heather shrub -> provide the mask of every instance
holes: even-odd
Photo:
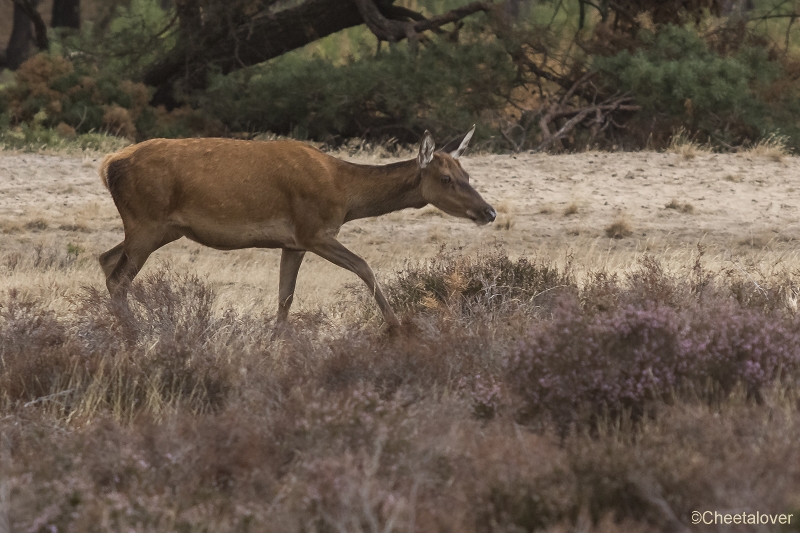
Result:
[[[196,411],[214,410],[222,406],[236,379],[226,348],[236,349],[244,325],[231,314],[212,318],[213,292],[196,278],[170,276],[162,270],[144,278],[132,287],[130,308],[110,300],[106,294],[88,287],[76,302],[76,319],[69,321],[60,321],[40,303],[23,300],[12,290],[0,308],[0,347],[4,401],[14,405],[29,402],[46,401],[61,417],[92,416],[99,412],[108,412],[120,418],[128,418],[141,411],[159,414],[167,407],[184,406]],[[46,400],[52,396],[57,402]]]
[[[503,383],[498,378],[493,375],[488,375],[476,374],[473,379],[463,378],[459,381],[458,386],[468,395],[472,405],[473,413],[477,419],[491,419],[495,417],[503,405],[505,397]]]
[[[325,347],[321,349],[317,341],[312,344],[292,344],[293,365],[303,365],[287,373],[283,378],[290,387],[300,380],[311,381],[315,386],[331,392],[346,390],[361,383],[371,383],[383,397],[388,398],[408,388],[455,387],[459,377],[485,373],[490,376],[498,371],[497,361],[506,344],[505,340],[490,338],[490,322],[478,321],[462,324],[434,316],[421,316],[412,318],[408,317],[396,336],[367,331],[350,332],[333,339],[321,339]]]
[[[375,531],[400,531],[413,524],[414,502],[410,501],[406,488],[387,482],[378,475],[381,460],[386,461],[382,456],[380,447],[371,455],[365,450],[338,456],[323,457],[303,463],[300,473],[304,483],[299,483],[298,492],[302,491],[302,508],[297,510],[305,516],[314,518],[308,521],[317,531],[363,531],[372,526]]]
[[[312,447],[319,442],[326,442],[329,451],[352,449],[371,446],[381,433],[386,434],[389,427],[396,431],[404,415],[403,405],[408,405],[413,397],[408,396],[401,390],[388,394],[368,382],[360,382],[340,391],[311,390],[310,387],[302,392],[310,394],[301,405],[294,408],[287,406],[286,418],[291,422],[283,424],[287,431],[287,438],[291,438],[295,446],[302,448]]]
[[[759,399],[764,389],[779,381],[796,387],[800,368],[800,325],[790,312],[749,307],[732,298],[729,286],[695,271],[693,280],[667,276],[653,260],[646,260],[644,266],[630,275],[626,283],[598,275],[582,291],[583,298],[561,297],[551,318],[533,323],[519,345],[505,360],[508,382],[521,400],[521,416],[529,419],[541,416],[553,420],[564,432],[572,422],[596,421],[599,416],[641,416],[652,400],[668,400],[688,387],[713,402],[727,396],[739,383],[745,387],[749,396]]]
[[[518,310],[532,313],[549,307],[558,294],[576,291],[576,282],[569,263],[563,271],[552,263],[524,258],[512,259],[503,249],[481,254],[476,258],[455,253],[442,251],[435,257],[420,265],[407,268],[385,286],[387,295],[394,308],[415,312],[428,310],[447,309],[458,316],[468,316],[476,314],[493,312],[508,313]]]
[[[62,376],[68,375],[74,363],[67,357],[52,357],[56,353],[60,353],[68,337],[64,329],[52,311],[45,309],[38,303],[22,296],[15,290],[10,290],[0,302],[0,392],[0,403],[21,400],[31,400],[51,393],[53,383],[64,381]]]
[[[551,418],[564,430],[577,418],[585,416],[593,417],[606,413],[617,417],[625,411],[640,417],[647,401],[665,398],[677,384],[687,369],[680,343],[679,331],[681,324],[675,310],[652,302],[639,307],[623,306],[606,313],[588,316],[573,298],[564,298],[556,309],[552,319],[534,325],[517,350],[508,357],[507,366],[511,382],[523,399],[523,410],[526,418],[543,414]]]
[[[736,299],[729,275],[714,275],[700,268],[670,273],[650,257],[623,276],[597,272],[561,291],[543,310],[507,303],[454,317],[449,304],[406,315],[400,328],[387,333],[361,317],[338,322],[321,311],[293,314],[290,328],[271,341],[270,316],[238,315],[222,308],[207,281],[161,268],[134,281],[127,308],[110,301],[104,291],[83,289],[68,312],[54,311],[37,299],[10,292],[0,297],[0,415],[10,526],[15,530],[129,530],[157,529],[233,531],[364,530],[480,531],[589,530],[627,531],[678,530],[695,508],[745,508],[756,500],[777,512],[795,509],[800,458],[797,392],[798,320],[791,310]],[[484,255],[465,263],[479,273],[513,270],[508,263]],[[538,282],[521,274],[506,289],[521,290]],[[425,274],[428,263],[406,269],[406,276]],[[774,288],[758,279],[768,296]]]
[[[739,383],[745,385],[749,394],[759,398],[763,388],[782,377],[796,385],[800,368],[800,326],[795,319],[778,314],[743,308],[730,301],[715,301],[691,310],[687,320],[689,324],[682,340],[684,352],[692,358],[690,365],[695,383],[702,383],[705,378],[719,386],[726,393]]]

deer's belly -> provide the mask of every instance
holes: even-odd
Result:
[[[289,221],[276,220],[249,224],[228,224],[219,221],[202,223],[186,224],[181,224],[177,226],[180,232],[188,238],[199,243],[213,248],[226,250],[256,247],[268,248],[297,247],[294,226]]]

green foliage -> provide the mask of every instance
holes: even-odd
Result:
[[[76,257],[85,252],[85,248],[82,247],[82,246],[71,243],[67,243],[67,255],[71,255]]]
[[[396,47],[373,57],[364,57],[339,66],[318,57],[308,59],[295,55],[286,55],[270,63],[226,76],[217,76],[209,90],[197,100],[207,114],[217,117],[232,130],[271,131],[305,138],[326,139],[367,135],[373,137],[394,137],[406,141],[415,141],[426,128],[445,136],[466,130],[487,111],[500,108],[514,83],[515,71],[508,55],[498,44],[491,42],[456,45],[451,43],[437,42],[426,45],[415,54],[404,47]]]
[[[797,116],[798,106],[787,108],[789,97],[796,98],[796,93],[786,95],[773,105],[764,100],[763,93],[785,74],[780,63],[769,58],[766,49],[746,46],[730,56],[721,55],[711,49],[706,41],[692,28],[667,25],[661,27],[654,33],[645,30],[640,33],[641,46],[632,53],[626,50],[610,57],[594,57],[594,66],[603,73],[606,83],[618,91],[631,93],[643,108],[640,118],[647,122],[659,119],[672,127],[682,126],[704,138],[735,144],[755,140],[779,128],[791,127]]]
[[[130,0],[124,3],[110,6],[108,16],[98,22],[88,21],[79,32],[69,31],[56,32],[52,52],[69,57],[76,63],[97,68],[106,74],[124,78],[135,79],[142,69],[175,44],[175,36],[170,27],[172,14],[161,9],[161,3],[157,0]]]
[[[0,128],[0,149],[7,150],[17,150],[33,152],[46,151],[65,152],[69,153],[86,151],[99,152],[111,152],[119,150],[129,143],[125,139],[100,133],[91,133],[79,134],[70,139],[53,129],[23,124],[15,128]]]

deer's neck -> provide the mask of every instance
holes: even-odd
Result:
[[[378,166],[349,164],[343,170],[342,176],[348,201],[348,208],[345,221],[381,215],[407,208],[420,208],[427,204],[422,195],[420,170],[416,160],[412,160]]]

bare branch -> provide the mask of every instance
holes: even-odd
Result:
[[[416,21],[422,21],[427,19],[422,14],[402,6],[391,5],[384,8],[387,15],[391,18],[397,20],[401,20],[404,18]]]
[[[567,92],[562,98],[560,102],[562,105],[568,101],[575,93],[579,88],[581,86],[592,78],[597,75],[597,71],[589,71],[578,79]]]
[[[446,24],[458,21],[467,16],[480,11],[488,11],[492,8],[491,4],[483,2],[474,2],[468,5],[428,19],[417,20],[413,22],[389,19],[379,10],[373,0],[353,0],[370,31],[380,40],[391,42],[397,42],[406,38],[413,40],[417,39],[419,34],[431,30],[435,30]],[[403,12],[407,18],[410,14]]]

